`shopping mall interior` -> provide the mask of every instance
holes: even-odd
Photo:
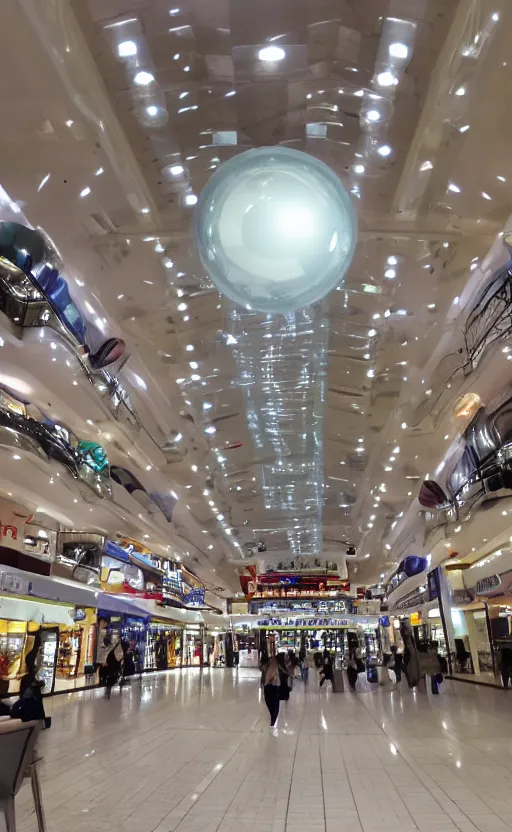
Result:
[[[397,832],[505,832],[512,829],[512,420],[512,111],[501,94],[512,81],[511,0],[1,0],[3,126],[0,135],[0,831],[14,832]]]

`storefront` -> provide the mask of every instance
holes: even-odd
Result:
[[[117,596],[112,596],[71,581],[43,576],[13,568],[2,567],[0,573],[0,695],[12,695],[19,692],[21,679],[33,668],[37,679],[45,681],[44,694],[75,690],[96,685],[98,680],[96,669],[98,645],[108,633],[114,641],[125,639],[129,641],[144,638],[146,626],[149,617],[145,611]]]
[[[236,641],[239,647],[244,645],[248,655],[244,658],[240,649],[240,664],[251,664],[249,656],[253,658],[254,666],[258,666],[260,652],[285,651],[292,649],[298,654],[301,648],[305,649],[308,662],[313,667],[313,655],[326,648],[330,651],[336,666],[341,667],[346,660],[349,643],[357,642],[362,654],[366,658],[375,658],[378,651],[378,616],[345,616],[334,614],[325,617],[293,615],[267,617],[254,615],[232,615],[231,619]]]
[[[36,678],[45,682],[43,692],[47,694],[84,687],[87,682],[86,669],[92,666],[96,632],[96,612],[93,608],[78,607],[63,603],[54,603],[41,599],[34,600],[27,597],[1,596],[0,617],[0,695],[14,695],[19,693],[21,680],[33,666]]]
[[[512,665],[512,548],[503,547],[473,562],[446,563],[445,568],[450,583],[452,600],[451,615],[454,631],[453,649],[454,657],[454,675],[467,681],[500,685],[508,682]]]
[[[417,647],[421,649],[434,646],[441,657],[445,659],[449,668],[452,661],[449,645],[449,635],[452,631],[451,621],[447,621],[445,608],[450,609],[446,601],[448,596],[443,581],[443,576],[438,566],[427,573],[424,568],[421,572],[406,577],[396,582],[388,596],[388,613],[380,617],[379,624],[380,640],[383,653],[389,652],[393,645],[400,654],[404,648],[400,631],[401,620],[405,619],[409,621]],[[403,577],[403,572],[396,573]]]

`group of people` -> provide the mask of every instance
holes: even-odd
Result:
[[[123,640],[114,644],[110,636],[105,635],[97,654],[97,666],[99,670],[99,683],[105,687],[107,698],[110,698],[112,689],[119,680],[121,686],[132,676],[140,671],[140,653],[134,642]]]

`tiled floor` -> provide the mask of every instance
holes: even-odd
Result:
[[[404,682],[400,691],[385,690],[358,694],[319,691],[315,677],[310,678],[309,691],[297,682],[289,703],[282,710],[277,738],[269,730],[267,713],[261,700],[255,670],[174,671],[148,678],[106,701],[98,691],[56,697],[47,704],[55,724],[42,738],[44,799],[49,832],[261,832],[477,832],[498,832],[512,829],[512,693],[454,682],[447,683],[438,697],[410,692]],[[36,829],[29,790],[24,787],[18,799],[18,830],[28,832]]]

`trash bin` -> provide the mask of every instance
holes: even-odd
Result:
[[[334,669],[334,675],[333,690],[335,693],[344,692],[345,688],[344,681],[344,674],[342,669]]]

